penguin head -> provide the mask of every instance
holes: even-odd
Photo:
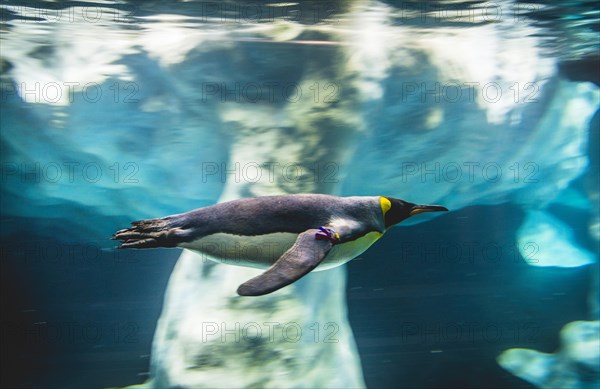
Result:
[[[386,229],[391,227],[410,217],[420,213],[448,211],[448,208],[438,205],[421,205],[412,203],[399,199],[381,196],[380,201],[381,206],[384,217],[384,223]]]

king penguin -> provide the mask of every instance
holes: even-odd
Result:
[[[189,249],[209,259],[226,264],[258,268],[267,270],[239,286],[237,293],[243,296],[258,296],[273,292],[294,282],[313,270],[324,270],[346,263],[364,252],[390,228],[403,220],[420,213],[448,211],[445,207],[438,205],[419,205],[391,197],[370,196],[339,197],[320,194],[287,195],[244,198],[197,209],[189,212],[153,219],[132,222],[133,227],[117,231],[111,238],[122,242],[118,248],[134,248],[177,247]]]

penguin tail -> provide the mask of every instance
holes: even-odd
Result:
[[[120,230],[114,233],[111,239],[121,241],[121,245],[116,248],[120,249],[133,248],[138,249],[164,247],[175,247],[181,242],[183,242],[186,235],[182,229],[173,226],[172,217],[164,217],[166,218],[141,220],[132,222],[133,227]]]

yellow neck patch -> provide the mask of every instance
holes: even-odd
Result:
[[[380,198],[380,204],[382,211],[383,215],[385,216],[385,215],[389,210],[391,207],[391,202],[386,198],[382,196]]]

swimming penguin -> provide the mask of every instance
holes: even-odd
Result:
[[[405,219],[423,212],[449,211],[445,207],[437,205],[418,205],[398,199],[383,196],[355,197],[341,197],[319,194],[296,194],[238,199],[194,210],[186,213],[132,222],[133,227],[117,231],[111,238],[122,242],[118,248],[132,248],[179,247],[188,249],[221,263],[266,269],[263,273],[240,285],[237,291],[241,296],[257,296],[270,293],[294,282],[313,270],[325,270],[347,262],[364,252],[391,227]]]

